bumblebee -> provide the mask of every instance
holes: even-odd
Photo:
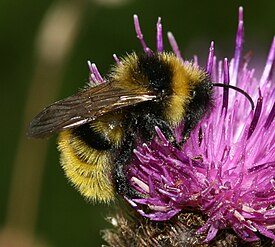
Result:
[[[67,176],[83,196],[91,200],[107,202],[114,200],[116,193],[132,198],[138,193],[128,186],[126,170],[131,161],[133,150],[138,143],[149,142],[155,135],[155,126],[159,127],[169,142],[178,148],[181,144],[176,142],[172,129],[184,121],[184,128],[182,133],[183,143],[188,137],[190,132],[207,111],[211,110],[213,94],[213,84],[206,72],[191,64],[185,64],[172,53],[157,53],[138,55],[134,53],[125,57],[120,64],[115,65],[103,84],[87,87],[78,93],[56,102],[47,107],[32,120],[28,130],[28,136],[39,138],[49,136],[55,132],[59,132],[58,147],[61,154],[61,164]]]

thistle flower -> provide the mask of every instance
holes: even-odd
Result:
[[[275,106],[274,102],[275,90],[274,81],[272,84],[272,70],[274,66],[275,54],[275,37],[273,40],[264,70],[260,79],[254,77],[255,70],[248,67],[248,61],[242,57],[243,41],[243,10],[240,6],[235,53],[233,58],[229,61],[225,59],[218,62],[214,52],[214,42],[211,43],[206,69],[214,82],[222,82],[234,85],[246,91],[256,103],[256,109],[252,110],[246,97],[232,90],[215,88],[215,105],[210,114],[204,117],[192,132],[189,138],[180,150],[173,147],[166,139],[158,127],[156,126],[157,137],[150,143],[139,146],[134,150],[135,156],[127,171],[130,185],[145,196],[141,198],[126,199],[139,214],[152,221],[167,221],[187,209],[205,215],[207,219],[195,233],[199,234],[204,233],[206,237],[203,242],[209,242],[214,239],[220,229],[232,229],[244,241],[251,242],[259,240],[261,235],[275,241],[275,120]],[[134,19],[137,35],[146,54],[151,52],[144,40],[140,28],[137,15]],[[157,52],[163,52],[162,31],[160,17],[157,24]],[[172,34],[168,32],[168,36],[173,52],[185,63],[189,63],[183,60],[176,42]],[[184,122],[174,130],[177,141],[181,140],[181,132]],[[193,66],[198,66],[198,59],[194,57]]]

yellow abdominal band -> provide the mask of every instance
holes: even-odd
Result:
[[[114,192],[112,182],[110,178],[110,154],[106,151],[99,151],[88,146],[82,141],[72,134],[72,130],[67,130],[60,133],[58,141],[58,148],[61,154],[60,157],[61,165],[64,169],[65,173],[69,179],[80,192],[84,196],[90,200],[93,200],[103,202],[109,202],[114,199]]]

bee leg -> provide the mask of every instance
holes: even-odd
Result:
[[[144,128],[144,132],[147,136],[147,138],[152,139],[155,134],[156,134],[155,130],[155,126],[158,126],[167,140],[168,140],[171,145],[179,149],[180,147],[179,143],[177,142],[174,134],[173,131],[169,125],[163,120],[159,118],[158,118],[153,114],[147,114],[145,117],[145,124],[143,128]]]
[[[143,197],[143,196],[131,187],[126,176],[125,171],[126,166],[129,162],[131,158],[133,148],[133,143],[134,137],[130,136],[124,139],[127,140],[122,144],[121,148],[122,152],[118,153],[118,158],[115,162],[115,168],[113,174],[113,180],[117,193],[130,199],[133,198],[139,198]]]
[[[194,116],[195,114],[192,115],[192,113],[188,113],[186,117],[185,118],[184,127],[182,131],[182,139],[179,144],[181,146],[189,139],[191,132],[193,129],[197,124],[199,120],[200,119],[198,118],[202,116],[202,114],[199,115],[199,117],[195,116]]]

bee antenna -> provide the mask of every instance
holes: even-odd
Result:
[[[240,88],[229,84],[217,83],[213,83],[213,86],[228,88],[233,89],[243,94],[249,101],[251,105],[252,110],[254,110],[255,106],[254,107],[254,103],[251,97],[250,96],[250,95]]]

